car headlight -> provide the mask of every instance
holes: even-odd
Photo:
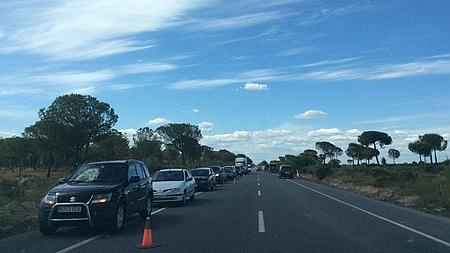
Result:
[[[111,201],[112,195],[112,193],[107,193],[105,194],[97,194],[92,197],[91,203],[106,203],[110,201]]]
[[[42,203],[49,206],[53,206],[56,202],[57,200],[57,196],[52,194],[48,194],[42,199]]]
[[[172,189],[168,189],[163,192],[172,193],[179,192],[180,190],[180,188],[170,188]]]
[[[220,174],[215,174],[216,177],[220,176],[218,175]]]

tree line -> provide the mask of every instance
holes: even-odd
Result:
[[[349,143],[345,153],[350,159],[347,161],[353,165],[360,165],[363,160],[366,164],[370,164],[370,162],[374,157],[377,165],[380,165],[379,157],[380,153],[379,148],[384,148],[392,143],[392,137],[386,133],[378,131],[365,131],[357,137],[358,143]],[[320,141],[315,144],[317,150],[308,149],[298,155],[290,155],[280,156],[278,161],[271,161],[271,163],[283,163],[292,165],[297,168],[301,168],[312,165],[327,164],[338,167],[341,161],[337,158],[343,154],[343,150],[339,147],[332,143],[327,141]],[[441,135],[434,133],[428,133],[419,136],[419,140],[408,144],[408,149],[412,152],[419,155],[419,163],[426,162],[426,157],[429,157],[431,165],[438,162],[436,153],[447,149],[447,141]],[[401,156],[400,151],[391,147],[388,151],[388,157],[391,158],[393,163]],[[257,165],[268,165],[268,161],[263,161]],[[386,159],[382,157],[381,164],[387,164]]]
[[[88,95],[71,94],[57,97],[49,107],[40,109],[38,114],[39,118],[35,123],[25,129],[21,136],[6,138],[0,138],[0,168],[46,168],[48,178],[53,168],[73,167],[88,161],[125,159],[132,158],[144,161],[150,168],[157,169],[162,167],[183,166],[194,166],[210,164],[233,164],[236,154],[224,149],[216,151],[205,145],[201,145],[202,133],[198,126],[185,123],[172,123],[153,129],[146,127],[139,128],[132,138],[131,146],[128,139],[124,134],[113,128],[119,118],[114,109],[108,104]]]

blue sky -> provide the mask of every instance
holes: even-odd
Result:
[[[450,134],[450,84],[450,1],[298,1],[290,0],[268,1],[179,1],[82,1],[5,1],[0,3],[0,83],[0,136],[6,137],[19,134],[37,119],[38,110],[49,105],[56,96],[73,92],[92,95],[109,103],[117,112],[120,118],[116,128],[130,135],[139,127],[148,126],[155,128],[167,122],[187,122],[200,125],[203,130],[203,143],[218,149],[223,148],[248,154],[256,160],[272,159],[285,154],[297,154],[307,148],[313,148],[316,141],[328,140],[344,148],[364,130],[379,130],[388,132],[394,139],[392,146],[402,151],[401,162],[417,158],[407,150],[407,144],[425,132],[436,132],[448,138]],[[446,151],[438,155],[441,160],[448,155]]]

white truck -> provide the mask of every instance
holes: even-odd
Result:
[[[248,172],[248,170],[247,157],[238,157],[236,158],[235,159],[235,166],[241,166],[242,170],[243,170],[242,173],[243,175],[244,173],[247,174]]]

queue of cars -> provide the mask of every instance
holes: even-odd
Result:
[[[143,219],[151,214],[153,203],[177,202],[183,206],[188,199],[194,199],[196,191],[203,190],[211,191],[219,183],[223,184],[229,180],[234,180],[239,176],[249,173],[250,169],[233,166],[215,166],[195,168],[191,170],[183,168],[174,168],[158,170],[152,177],[144,163],[137,160],[122,160],[118,161],[107,161],[87,163],[80,166],[69,177],[60,179],[57,186],[53,187],[40,202],[38,210],[38,221],[40,232],[45,235],[54,234],[59,227],[87,225],[92,226],[108,226],[114,232],[122,229],[125,217],[138,212]]]

